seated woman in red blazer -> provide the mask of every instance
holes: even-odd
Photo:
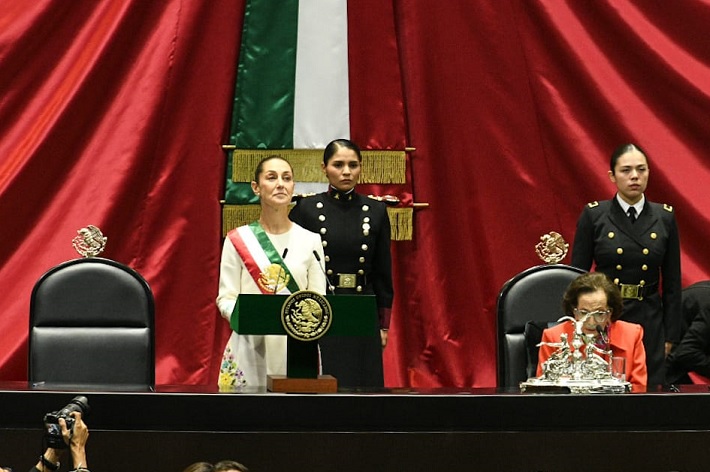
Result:
[[[632,384],[632,392],[646,391],[647,381],[646,356],[642,341],[643,329],[640,325],[619,320],[622,313],[623,301],[618,287],[605,275],[597,271],[581,275],[570,284],[563,298],[563,309],[565,314],[580,320],[586,317],[583,327],[584,334],[595,339],[595,343],[603,349],[611,349],[613,357],[626,357],[626,380]],[[574,338],[574,323],[564,322],[543,331],[542,343],[559,343],[562,333],[566,333],[570,344]],[[538,376],[542,375],[542,365],[551,355],[557,349],[553,346],[542,344],[539,351],[537,372]]]

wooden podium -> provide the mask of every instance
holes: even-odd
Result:
[[[329,375],[318,375],[319,363],[317,341],[301,341],[287,336],[287,372],[286,376],[276,375],[267,375],[267,390],[274,392],[301,393],[337,393],[337,379]],[[240,294],[231,317],[231,327],[236,333],[248,335],[287,335],[281,320],[281,310],[289,295]],[[344,336],[379,336],[379,325],[377,317],[377,309],[374,295],[326,295],[332,310],[332,319],[330,327],[325,336],[333,335]]]

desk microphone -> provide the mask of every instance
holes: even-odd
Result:
[[[596,329],[596,330],[600,338],[600,339],[604,345],[605,350],[609,350],[609,342],[607,333],[605,329],[598,325],[597,324]]]
[[[316,250],[313,250],[313,254],[318,263],[319,266],[325,277],[325,278],[327,285],[327,289],[330,293],[334,295],[334,289],[335,287],[331,284],[328,276],[321,262],[321,259],[318,254]]]
[[[280,268],[275,284],[273,294],[275,295],[277,292],[279,284],[279,280],[281,280],[281,277],[284,271],[283,265],[279,263],[279,268]],[[282,257],[282,261],[286,256],[288,252],[288,248],[285,248],[283,253],[281,257]]]

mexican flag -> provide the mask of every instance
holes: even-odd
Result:
[[[273,150],[292,150],[287,156],[292,163],[298,182],[296,192],[314,191],[312,183],[307,186],[300,182],[309,181],[325,190],[325,183],[321,174],[322,150],[329,141],[338,138],[350,138],[364,150],[374,151],[370,173],[363,156],[363,174],[370,176],[358,188],[360,193],[397,195],[402,205],[412,204],[405,150],[407,144],[400,64],[392,3],[374,0],[247,0],[236,81],[225,191],[225,215],[230,205],[244,205],[257,203],[248,183],[258,158]]]

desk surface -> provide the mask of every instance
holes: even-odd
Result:
[[[257,432],[324,431],[345,432],[480,432],[521,431],[710,431],[710,394],[706,385],[681,387],[679,392],[663,391],[614,395],[531,394],[493,389],[436,389],[428,390],[402,389],[330,394],[280,394],[255,391],[222,393],[211,387],[187,386],[157,386],[154,392],[57,390],[29,388],[25,383],[0,383],[0,403],[3,407],[3,427],[35,429],[45,412],[61,409],[77,394],[87,395],[91,407],[90,420],[93,430]]]
[[[428,390],[392,389],[372,392],[307,395],[257,392],[221,393],[209,387],[160,386],[153,392],[59,391],[32,389],[23,384],[0,384],[0,461],[26,471],[37,456],[44,413],[62,408],[77,394],[86,394],[92,410],[86,421],[92,433],[89,446],[91,469],[106,472],[121,472],[138,461],[138,470],[176,471],[195,461],[237,458],[253,470],[307,470],[311,472],[360,472],[364,470],[417,470],[423,468],[453,472],[476,470],[516,471],[527,470],[565,470],[581,460],[604,458],[604,470],[636,471],[705,470],[710,459],[710,395],[705,388],[684,388],[680,391],[611,395],[533,395],[487,389],[459,390],[444,389]]]

